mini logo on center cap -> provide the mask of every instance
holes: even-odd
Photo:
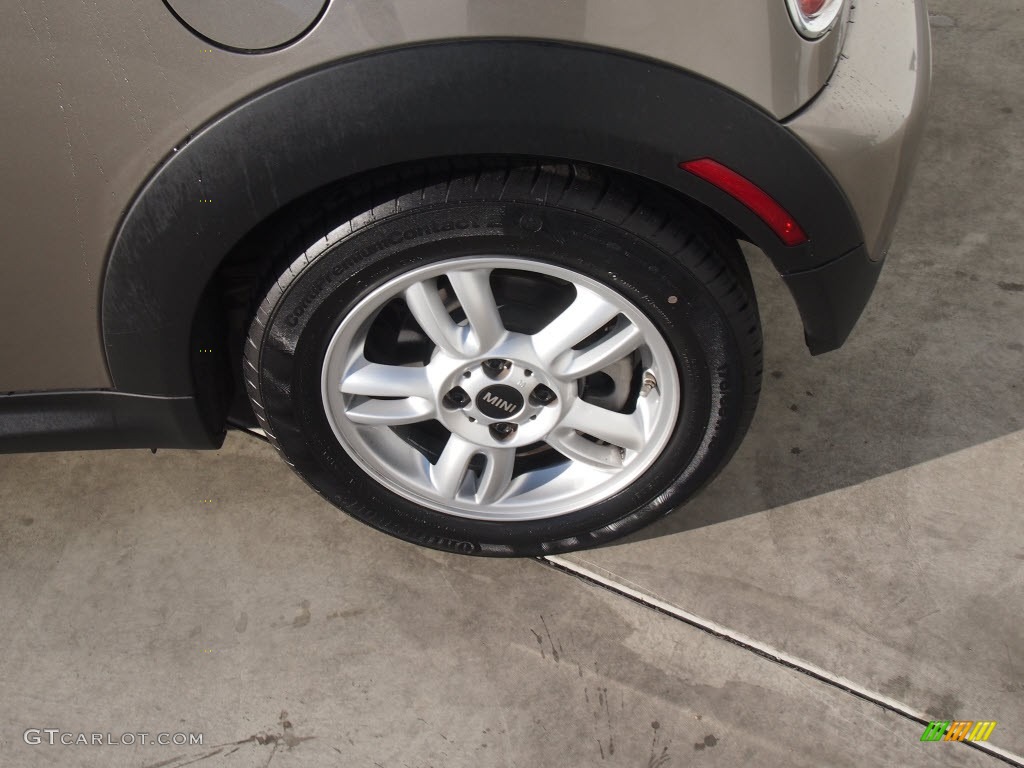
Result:
[[[521,411],[525,403],[523,395],[515,388],[501,384],[490,386],[482,390],[477,397],[476,402],[477,407],[482,413],[490,418],[499,419],[505,419],[516,414]]]

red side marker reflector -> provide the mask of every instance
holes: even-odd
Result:
[[[808,241],[808,237],[792,216],[764,191],[736,172],[710,158],[705,158],[680,163],[679,167],[695,175],[719,188],[745,205],[767,224],[786,246],[796,246]]]

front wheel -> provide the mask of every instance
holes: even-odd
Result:
[[[292,232],[269,247],[297,257],[271,288],[251,325],[244,365],[250,399],[264,429],[294,469],[330,502],[381,531],[437,549],[480,555],[541,555],[592,547],[635,530],[682,504],[726,462],[748,427],[759,394],[761,343],[757,312],[743,258],[713,222],[656,188],[579,166],[512,163],[457,170],[426,170],[360,196],[325,205],[324,229]]]

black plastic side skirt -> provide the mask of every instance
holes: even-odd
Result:
[[[195,401],[192,397],[169,398],[126,394],[107,391],[81,391],[14,394],[0,396],[0,453],[119,448],[220,448],[224,438],[224,431],[212,434],[203,422]]]

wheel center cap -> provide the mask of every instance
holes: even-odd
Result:
[[[522,394],[515,388],[502,384],[496,384],[484,388],[479,393],[476,399],[476,406],[478,410],[489,418],[503,420],[514,416],[522,410],[525,404],[525,400]]]

